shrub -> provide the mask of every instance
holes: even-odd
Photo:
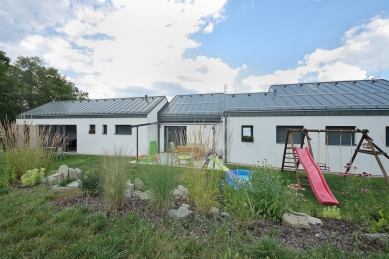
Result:
[[[101,157],[101,165],[100,169],[102,189],[105,197],[108,201],[110,209],[114,211],[121,209],[124,199],[124,192],[126,189],[126,166],[130,158],[125,157],[125,148],[122,146],[118,146],[116,147],[111,147],[104,150],[105,156]]]
[[[45,175],[45,168],[40,168],[42,169],[35,169],[29,170],[23,175],[21,177],[22,186],[24,187],[28,186],[32,186],[41,182],[43,179]]]
[[[323,209],[323,217],[326,218],[333,218],[338,219],[342,218],[340,216],[340,208],[339,208],[335,206],[329,206],[324,208]]]
[[[90,173],[88,170],[85,174],[83,171],[79,174],[80,183],[79,181],[79,187],[83,194],[84,195],[96,196],[102,193],[101,179],[101,175],[97,173]]]
[[[179,173],[179,169],[170,165],[163,165],[158,162],[156,165],[152,165],[145,167],[146,176],[145,183],[152,193],[151,198],[151,202],[155,209],[161,211],[165,211],[170,208],[171,205],[172,193],[175,187],[176,188],[178,184],[177,175]]]

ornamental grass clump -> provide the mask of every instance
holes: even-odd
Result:
[[[159,161],[154,165],[149,165],[144,167],[145,173],[145,183],[147,187],[151,192],[151,198],[150,196],[151,203],[155,209],[163,212],[167,210],[171,207],[172,195],[174,190],[178,185],[178,181],[177,176],[180,172],[179,168],[173,166],[167,161]]]
[[[292,193],[283,180],[282,182],[280,173],[267,164],[266,159],[262,164],[262,166],[257,166],[251,169],[253,172],[249,178],[250,186],[247,191],[249,197],[256,217],[263,219],[267,219],[280,222],[284,213],[294,209],[296,196],[292,194]]]
[[[25,124],[17,124],[16,122],[0,124],[0,135],[2,135],[5,152],[5,163],[3,169],[7,175],[15,175],[15,179],[20,179],[23,174],[31,168],[49,168],[55,159],[55,152],[46,152],[49,150],[54,150],[60,146],[61,146],[63,138],[59,131],[56,131],[50,127],[34,125],[32,121],[29,121]]]
[[[125,156],[127,150],[122,146],[115,146],[104,149],[104,155],[101,159],[100,173],[101,175],[101,182],[103,193],[107,201],[108,201],[110,210],[116,211],[121,209],[124,201],[125,196],[124,193],[126,189],[126,167],[130,159]]]

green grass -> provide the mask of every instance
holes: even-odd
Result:
[[[5,192],[0,191],[0,258],[360,258],[358,251],[343,251],[331,245],[323,245],[304,252],[300,252],[281,246],[271,237],[265,236],[258,238],[249,231],[236,225],[234,221],[228,219],[221,221],[211,216],[201,214],[193,221],[175,221],[166,216],[161,222],[147,222],[144,215],[140,213],[130,213],[122,216],[114,215],[109,216],[104,213],[94,214],[84,207],[69,208],[60,210],[56,208],[52,201],[61,197],[75,195],[73,191],[55,192],[45,185],[41,185],[33,188],[17,189],[9,188]],[[66,160],[54,162],[56,168],[63,164],[89,171],[98,169],[99,156],[66,155]],[[327,182],[337,198],[342,202],[341,192],[344,186],[343,179],[336,175],[325,175]],[[145,179],[145,165],[128,164],[126,168],[127,178],[133,180],[137,178]],[[379,198],[388,188],[384,179],[380,178],[372,178],[373,196]],[[323,206],[318,203],[311,190],[307,189],[304,193],[307,200],[304,209],[308,210],[312,206],[322,210]],[[296,183],[295,175],[284,173],[281,178]],[[386,258],[385,251],[380,251],[371,258]],[[184,168],[178,168],[176,173],[179,177],[184,172]],[[340,207],[342,212],[347,208]]]

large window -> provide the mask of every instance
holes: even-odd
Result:
[[[386,127],[386,146],[389,147],[389,127]]]
[[[328,132],[327,131],[326,138],[326,143],[328,140],[328,145],[338,145],[347,146],[354,145],[355,141],[354,139],[355,135],[354,133],[341,132],[343,130],[354,130],[356,126],[328,126],[327,125],[326,130],[336,130],[340,132]]]
[[[254,141],[253,132],[253,126],[242,126],[242,130],[241,135],[242,142],[252,142]]]
[[[95,125],[91,125],[93,124],[89,125],[89,134],[95,134]]]
[[[303,126],[277,126],[276,129],[276,143],[280,143],[284,144],[286,140],[286,131],[288,128],[293,129],[302,129],[305,127]],[[293,142],[295,144],[300,144],[302,140],[302,135],[304,135],[300,132],[292,132]]]
[[[102,132],[102,134],[107,134],[107,125],[103,125]]]
[[[116,134],[119,135],[132,135],[132,126],[130,125],[116,125]]]

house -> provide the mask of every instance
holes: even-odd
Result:
[[[123,145],[126,149],[126,153],[130,155],[136,155],[135,149],[137,140],[136,136],[138,133],[138,145],[141,152],[148,153],[149,141],[157,141],[158,137],[158,125],[153,123],[157,122],[157,113],[167,102],[166,96],[145,96],[143,97],[104,99],[72,101],[54,101],[41,106],[26,112],[18,117],[17,123],[23,123],[32,120],[32,124],[51,126],[55,129],[58,129],[64,136],[68,136],[67,142],[69,149],[81,154],[104,154],[104,149],[117,145]],[[134,125],[141,125],[144,124],[153,124],[146,127],[138,128],[133,128]]]
[[[136,141],[135,130],[139,137],[138,143],[141,154],[148,151],[148,143],[156,139],[160,152],[171,152],[170,141],[177,145],[190,145],[198,140],[199,135],[209,141],[204,144],[206,149],[212,146],[222,154],[226,162],[252,165],[265,161],[275,167],[281,167],[287,128],[300,128],[328,130],[344,130],[369,129],[369,135],[380,148],[389,153],[389,81],[382,79],[365,80],[272,85],[268,92],[231,94],[217,93],[177,95],[169,103],[164,96],[56,102],[52,102],[27,112],[25,118],[33,118],[34,124],[49,125],[57,125],[65,135],[69,135],[71,144],[77,138],[77,153],[94,154],[102,154],[104,146],[117,143],[124,143],[132,150],[131,154],[135,154]],[[330,132],[310,133],[315,161],[327,164],[333,172],[344,171],[343,166],[349,161],[360,138],[362,133]],[[354,163],[360,173],[364,171],[377,175],[382,175],[374,156],[359,154]],[[294,142],[298,144],[302,136],[300,132],[293,133]],[[381,158],[384,167],[389,173],[389,159]],[[23,123],[24,119],[20,117],[17,123]]]

